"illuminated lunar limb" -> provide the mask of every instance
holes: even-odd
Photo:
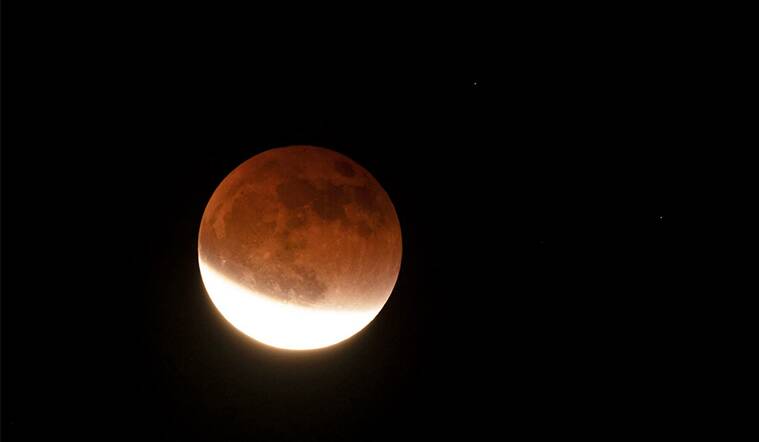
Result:
[[[200,268],[204,284],[214,304],[221,314],[241,332],[265,344],[280,348],[295,350],[315,349],[331,345],[347,339],[362,329],[375,317],[379,310],[355,311],[344,311],[308,308],[295,304],[273,300],[269,297],[255,293],[227,279],[204,264],[201,259]]]

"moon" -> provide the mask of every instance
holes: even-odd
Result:
[[[226,176],[213,193],[202,216],[198,239],[198,257],[202,281],[212,302],[224,318],[246,335],[269,346],[293,350],[317,349],[335,344],[356,334],[373,320],[391,295],[399,274],[402,252],[402,240],[399,220],[390,198],[374,177],[350,158],[328,149],[310,146],[291,146],[268,150],[245,161]]]

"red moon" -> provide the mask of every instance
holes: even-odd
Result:
[[[362,329],[378,314],[391,294],[400,270],[402,244],[399,220],[389,196],[370,173],[346,156],[327,149],[309,146],[293,146],[268,150],[249,159],[232,171],[221,183],[210,198],[201,221],[198,243],[199,264],[203,281],[210,298],[223,316],[243,333],[265,344],[286,349],[310,349],[328,346],[348,338]]]

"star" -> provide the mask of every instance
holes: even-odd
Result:
[[[473,83],[473,87],[474,85],[475,87],[478,85],[477,81],[474,81]]]

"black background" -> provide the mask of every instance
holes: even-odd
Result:
[[[263,13],[183,8],[108,9],[67,5],[28,15],[4,38],[2,198],[2,279],[3,437],[10,441],[69,435],[85,440],[108,440],[122,436],[144,440],[348,440],[462,435],[473,440],[525,432],[531,436],[641,431],[672,419],[691,393],[679,358],[689,345],[681,340],[683,301],[674,288],[682,248],[677,206],[690,140],[699,132],[691,79],[683,68],[688,48],[639,32],[585,31],[572,27],[517,28],[496,22],[441,25],[435,31],[416,29],[422,14],[407,24],[403,38],[382,18],[367,31],[361,21],[339,29],[315,18],[274,26]],[[237,164],[266,149],[295,144],[320,145],[346,154],[369,170],[391,196],[402,224],[404,252],[399,280],[388,304],[367,329],[340,345],[312,352],[281,352],[253,342],[225,322],[208,301],[198,273],[196,243],[201,212],[216,186]]]

